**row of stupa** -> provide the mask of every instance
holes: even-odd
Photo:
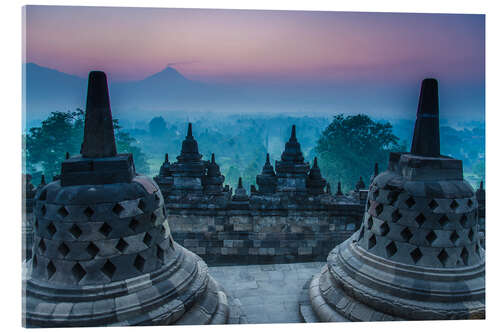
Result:
[[[225,178],[222,174],[213,154],[210,161],[203,160],[198,148],[198,144],[192,133],[192,124],[189,123],[185,139],[182,143],[182,148],[176,162],[170,163],[167,153],[158,175],[154,179],[159,185],[166,200],[174,202],[185,201],[197,201],[204,200],[222,203],[229,201],[241,202],[249,199],[240,177],[234,196],[229,185],[224,185]],[[251,185],[250,196],[287,195],[293,197],[332,195],[331,186],[322,176],[316,156],[312,166],[304,160],[301,148],[296,136],[296,126],[293,124],[290,137],[281,156],[281,160],[276,160],[274,169],[270,161],[270,156],[267,154],[265,163],[260,174],[256,176],[256,183],[258,187]],[[365,185],[361,177],[356,186],[356,192],[365,189]],[[336,196],[342,196],[340,181],[337,185]]]

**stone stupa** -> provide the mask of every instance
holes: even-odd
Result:
[[[256,176],[256,182],[258,186],[258,192],[262,194],[272,194],[276,192],[277,178],[275,173],[273,167],[270,162],[270,156],[268,152],[266,156],[266,161],[264,165],[260,174]]]
[[[437,80],[425,79],[422,83],[411,153],[390,153],[388,169],[374,178],[370,186],[364,219],[360,229],[344,242],[332,250],[320,274],[314,276],[309,284],[307,300],[301,299],[300,311],[305,321],[366,321],[467,319],[485,318],[485,269],[484,252],[478,236],[477,202],[473,188],[463,179],[462,161],[440,155],[438,96]]]
[[[117,154],[106,77],[103,72],[91,72],[89,75],[84,137],[80,155],[71,157],[62,162],[60,179],[44,186],[36,195],[33,257],[26,265],[23,282],[23,322],[26,327],[53,327],[194,324],[221,324],[233,321],[226,295],[208,273],[206,264],[196,255],[174,242],[165,217],[164,201],[157,184],[151,178],[136,174],[132,154]]]
[[[307,190],[306,185],[306,180],[309,170],[309,163],[304,161],[304,158],[302,153],[300,144],[297,139],[296,134],[296,126],[293,124],[289,140],[285,145],[285,149],[282,154],[280,161],[276,161],[275,166],[277,181],[277,192],[287,193],[292,195],[305,194]]]

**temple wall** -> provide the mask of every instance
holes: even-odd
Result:
[[[283,209],[255,210],[245,210],[189,209],[169,208],[167,215],[168,223],[174,239],[180,244],[199,255],[211,265],[238,264],[295,262],[317,260],[325,260],[329,252],[335,245],[339,244],[349,237],[359,227],[362,220],[363,210],[363,205],[351,205],[327,210],[287,210]]]

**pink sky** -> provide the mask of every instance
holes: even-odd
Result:
[[[418,74],[440,75],[452,80],[484,80],[484,15],[397,14],[322,12],[262,11],[170,9],[28,6],[26,12],[26,61],[85,77],[89,70],[104,69],[112,80],[131,80],[140,79],[160,71],[170,63],[189,78],[201,80],[234,81],[269,80],[308,80],[353,79],[374,80],[381,75],[399,79]]]

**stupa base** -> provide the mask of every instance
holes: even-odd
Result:
[[[123,281],[101,285],[95,285],[76,288],[55,288],[42,282],[30,280],[24,280],[25,302],[23,309],[23,319],[25,327],[66,327],[111,326],[170,325],[191,325],[240,323],[244,316],[234,299],[228,299],[226,294],[209,274],[207,266],[202,259],[175,243],[175,252],[168,262],[159,270]]]

